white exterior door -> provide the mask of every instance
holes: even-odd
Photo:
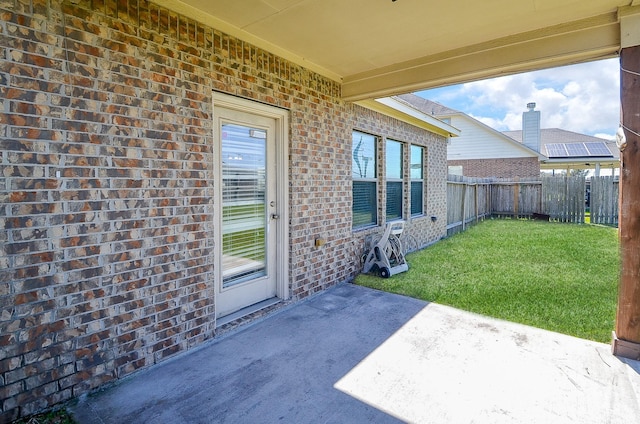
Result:
[[[278,285],[278,281],[285,278],[282,274],[286,257],[280,253],[283,220],[281,210],[286,206],[279,188],[287,186],[279,184],[279,145],[283,145],[281,123],[276,117],[261,114],[259,110],[253,110],[214,102],[214,130],[216,181],[216,274],[216,317],[224,316],[267,299],[286,296],[286,288]]]

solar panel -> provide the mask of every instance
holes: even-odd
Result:
[[[588,151],[590,156],[613,156],[611,152],[604,142],[589,142],[584,144]]]
[[[545,145],[548,157],[562,158],[569,157],[611,157],[613,156],[604,142],[589,142],[587,143],[550,143]]]
[[[550,157],[567,157],[567,152],[565,147],[563,143],[551,143],[545,145],[547,152],[547,156]]]
[[[567,150],[568,154],[568,156],[572,157],[589,156],[589,151],[588,153],[587,149],[583,143],[565,143],[565,146]]]

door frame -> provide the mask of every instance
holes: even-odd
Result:
[[[212,117],[213,143],[216,139],[215,134],[218,130],[215,123],[215,108],[220,107],[270,118],[275,120],[276,130],[275,138],[276,174],[276,192],[277,212],[279,219],[275,220],[276,242],[276,295],[279,299],[286,300],[290,298],[289,281],[289,184],[288,178],[289,172],[288,156],[289,130],[288,110],[219,92],[213,90],[212,99]],[[220,214],[221,208],[218,204],[222,199],[222,170],[218,163],[217,146],[213,146],[213,153],[212,157],[215,189],[213,214],[214,226],[214,238],[216,242],[214,248],[214,301],[216,308],[214,320],[217,316],[219,287],[222,281],[221,218]]]

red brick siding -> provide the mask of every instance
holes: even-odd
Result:
[[[516,177],[525,178],[538,178],[540,175],[540,165],[537,158],[507,158],[503,159],[487,159],[465,160],[448,160],[448,166],[463,166],[463,175],[468,177],[487,178],[493,177],[500,178],[512,178]]]
[[[78,5],[56,0],[0,0],[0,106],[6,113],[0,114],[0,387],[0,422],[7,422],[80,395],[199,344],[214,335],[213,206],[212,89],[249,98],[290,110],[289,170],[290,188],[290,292],[296,300],[340,282],[350,280],[359,272],[364,235],[378,230],[351,232],[351,131],[358,129],[427,147],[426,217],[410,220],[420,244],[439,239],[446,231],[446,148],[445,139],[340,100],[340,84],[204,25],[142,0],[112,2],[80,0]],[[318,236],[328,241],[321,249],[313,246]]]

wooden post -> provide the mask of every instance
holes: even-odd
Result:
[[[621,270],[615,332],[613,336],[613,354],[640,360],[640,135],[640,46],[622,48],[620,59],[621,67],[621,111],[623,128],[626,139],[626,146],[621,146],[621,161],[619,205],[619,228],[621,259]]]
[[[477,225],[479,212],[478,197],[478,188],[480,183],[477,182],[475,185],[474,189],[476,190],[474,191],[475,197],[475,221]]]
[[[514,202],[513,206],[514,210],[514,218],[517,219],[519,214],[519,191],[520,193],[519,181],[518,177],[515,178],[514,189]]]
[[[462,187],[463,187],[462,200],[462,207],[461,205],[462,211],[462,231],[464,231],[466,226],[466,198],[468,186],[469,182],[467,180]]]

